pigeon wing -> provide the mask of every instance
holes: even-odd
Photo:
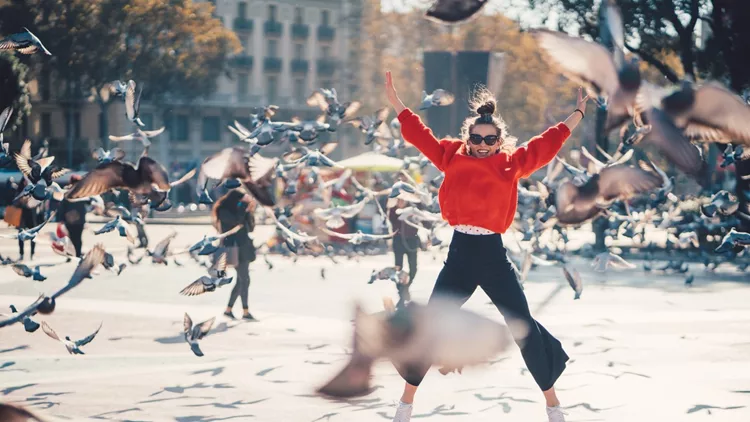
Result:
[[[606,168],[601,171],[599,181],[599,192],[605,201],[611,201],[617,199],[626,199],[638,194],[656,189],[660,187],[663,181],[661,177],[657,174],[652,172],[647,172],[639,168],[621,165]]]
[[[60,341],[60,339],[57,333],[48,325],[46,321],[42,321],[42,328],[45,333],[51,338],[55,340]]]
[[[195,339],[202,339],[209,332],[213,325],[215,321],[215,317],[212,318],[197,325],[194,329]]]
[[[750,146],[750,107],[741,98],[717,83],[708,83],[695,91],[695,102],[688,118],[688,124],[684,129],[689,138],[702,141],[704,133],[706,139],[721,142],[720,137],[726,142],[733,141]],[[723,138],[718,134],[724,134]]]
[[[92,341],[96,336],[102,327],[103,322],[102,324],[101,322],[98,328],[97,328],[95,332],[84,338],[76,341],[75,343],[77,347],[81,347],[86,345]]]
[[[618,75],[610,53],[607,49],[600,45],[580,38],[567,35],[563,33],[546,30],[538,30],[533,33],[540,47],[546,52],[545,56],[552,65],[573,81],[586,87],[589,92],[597,96],[602,95],[613,95],[618,87]]]
[[[83,179],[74,185],[67,195],[67,199],[71,200],[76,199],[80,199],[102,194],[114,188],[127,187],[124,176],[127,170],[134,171],[132,165],[118,161],[114,161],[102,164],[85,175]]]
[[[179,292],[181,295],[190,296],[194,296],[199,295],[205,293],[204,279],[211,279],[207,276],[203,276],[191,283]]]
[[[92,270],[103,262],[105,253],[102,244],[97,244],[95,247],[88,251],[84,257],[79,263],[76,269],[67,284],[51,296],[54,299],[61,296],[68,291],[80,284],[82,280],[90,276]]]

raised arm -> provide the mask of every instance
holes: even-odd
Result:
[[[524,178],[528,177],[536,171],[550,162],[560,150],[564,142],[570,136],[570,129],[563,123],[560,123],[548,129],[542,134],[533,138],[525,145],[517,149],[513,154],[512,161],[518,169],[518,174],[520,178]]]
[[[565,140],[569,137],[571,132],[580,122],[584,116],[584,111],[589,97],[582,94],[582,89],[579,87],[576,105],[576,109],[563,123],[559,123],[545,131],[542,135],[536,137],[531,140],[523,147],[516,150],[513,155],[513,162],[519,167],[519,177],[524,178],[528,177],[536,171],[550,162],[560,150]]]
[[[398,96],[393,83],[391,72],[387,70],[386,75],[386,92],[389,101],[394,108],[401,124],[401,132],[404,140],[412,144],[432,162],[436,167],[442,171],[442,162],[445,151],[442,145],[434,135],[431,130],[424,125],[419,116],[415,114],[405,106]]]

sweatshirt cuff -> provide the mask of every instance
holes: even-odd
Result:
[[[559,122],[555,127],[562,132],[562,134],[566,139],[571,135],[571,131],[569,127],[563,122]]]

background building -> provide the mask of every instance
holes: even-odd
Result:
[[[230,71],[218,81],[218,89],[213,95],[190,102],[170,101],[158,105],[145,102],[141,108],[141,118],[148,129],[165,126],[168,130],[154,142],[150,154],[165,164],[197,162],[209,154],[234,143],[236,137],[225,128],[235,120],[247,123],[249,114],[257,107],[275,103],[281,108],[275,120],[288,120],[293,117],[314,118],[321,112],[304,104],[307,96],[318,87],[336,88],[342,101],[356,97],[358,84],[359,48],[362,7],[361,0],[306,0],[258,1],[214,0],[215,16],[236,33],[243,47],[241,52],[230,59]],[[100,146],[107,135],[123,135],[132,132],[133,127],[125,118],[123,101],[115,101],[108,107],[109,133],[103,133],[100,105],[83,99],[68,120],[51,79],[42,75],[30,83],[34,111],[22,131],[24,135],[38,140],[49,139],[53,155],[57,153],[62,163],[68,161],[67,135],[71,130],[75,143],[70,155],[77,168],[89,158],[90,151]],[[334,157],[348,156],[358,151],[356,133],[350,128],[342,128],[340,133],[326,135],[341,142]],[[141,146],[129,143],[121,145],[133,159],[141,152]],[[267,152],[271,154],[280,152],[271,148]]]

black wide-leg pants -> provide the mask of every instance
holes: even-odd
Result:
[[[430,299],[448,296],[455,298],[456,306],[461,307],[471,296],[477,287],[481,287],[507,320],[524,321],[528,327],[527,338],[516,339],[527,367],[542,391],[550,389],[562,373],[569,358],[563,349],[561,343],[531,316],[526,298],[519,284],[517,276],[510,263],[500,234],[486,235],[470,235],[454,231],[447,259],[438,277]],[[430,367],[409,365],[397,369],[407,383],[415,386],[419,385]]]

